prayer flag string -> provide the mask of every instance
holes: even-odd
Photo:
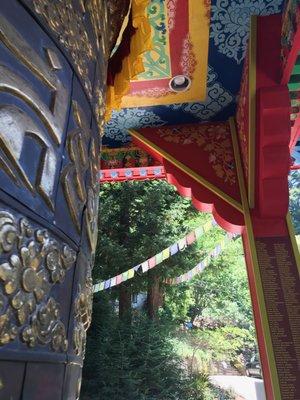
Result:
[[[164,284],[165,283],[169,285],[176,285],[190,280],[198,274],[202,273],[205,268],[209,265],[212,258],[216,258],[220,255],[227,244],[236,235],[227,234],[217,245],[205,258],[192,269],[189,271],[177,277],[173,278],[168,278],[164,280]]]
[[[183,238],[178,240],[177,242],[163,250],[159,253],[140,264],[116,276],[110,278],[102,282],[95,284],[93,287],[94,294],[95,293],[102,291],[118,285],[134,277],[136,273],[141,274],[146,272],[150,269],[154,268],[165,260],[179,252],[177,251],[182,251],[200,238],[204,234],[217,224],[213,219],[211,219],[203,225],[197,228],[191,232]]]

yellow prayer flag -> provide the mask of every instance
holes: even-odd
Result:
[[[135,273],[134,268],[131,269],[127,271],[128,275],[128,279],[129,279],[133,278]]]
[[[163,260],[164,260],[170,257],[170,249],[169,247],[167,248],[162,251],[163,256]]]

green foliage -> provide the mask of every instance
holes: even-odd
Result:
[[[223,390],[219,388],[212,386],[208,379],[208,375],[198,372],[190,373],[186,380],[186,388],[184,400],[189,400],[234,400],[235,396],[231,395],[230,393]]]
[[[92,326],[88,333],[87,352],[83,375],[82,400],[200,400],[231,399],[230,395],[213,388],[205,375],[212,360],[227,360],[235,362],[241,353],[252,352],[255,341],[246,271],[240,239],[232,242],[220,256],[210,264],[203,273],[188,283],[175,286],[165,286],[164,304],[158,321],[151,321],[142,314],[133,315],[131,324],[117,319],[113,304],[117,288],[95,295]],[[120,273],[146,260],[170,245],[196,227],[206,222],[211,216],[198,213],[188,200],[181,198],[172,187],[163,181],[131,182],[101,186],[100,226],[95,266],[93,273],[95,282]],[[192,246],[167,260],[151,271],[162,281],[166,277],[175,277],[191,269],[212,250],[225,233],[220,228],[214,228]],[[196,329],[179,335],[172,325],[197,318],[207,322],[213,321],[213,327]],[[128,282],[134,292],[146,291],[152,278],[149,273]],[[184,359],[195,357],[206,368],[190,370]]]
[[[196,281],[194,287],[196,299],[199,299],[198,303],[202,308],[202,316],[207,316],[220,322],[220,324],[237,326],[247,328],[253,328],[252,323],[253,320],[251,308],[251,303],[246,270],[241,241],[241,239],[229,243],[225,251],[216,259],[211,264]]]
[[[172,340],[174,329],[168,322],[149,320],[146,316],[139,314],[135,316],[131,325],[125,324],[117,318],[106,294],[97,295],[94,305],[94,318],[88,336],[86,360],[83,372],[83,382],[81,400],[143,400],[214,400],[215,390],[209,382],[207,375],[196,372],[189,372],[176,352]],[[222,397],[226,400],[231,397]]]
[[[177,332],[176,336],[173,340],[174,346],[179,356],[190,359],[193,364],[192,369],[206,373],[214,373],[214,368],[218,366],[223,361],[239,367],[242,360],[249,360],[251,356],[256,351],[256,343],[252,332],[246,329],[230,326],[225,327],[219,328],[214,330],[208,329],[199,329],[186,332]]]
[[[239,239],[234,241],[229,242],[226,248],[218,258],[213,260],[209,266],[204,270],[202,274],[197,276],[191,281],[187,283],[167,288],[166,292],[165,305],[166,313],[173,318],[181,321],[188,320],[194,321],[196,317],[202,317],[212,320],[218,325],[232,325],[254,330],[251,307],[251,303],[248,285],[247,276],[242,247],[241,240]],[[212,231],[202,241],[199,245],[208,250],[212,249],[218,239],[216,235],[220,236],[219,231]]]
[[[198,213],[191,205],[189,201],[178,195],[174,188],[164,181],[138,182],[128,182],[103,185],[100,194],[100,220],[99,233],[94,272],[94,280],[99,281],[124,271],[146,260],[170,245],[196,227],[208,220],[209,216]],[[175,260],[170,260],[163,263],[159,268],[160,277],[169,276],[170,269],[175,272],[184,270],[183,257],[179,257]],[[134,291],[144,290],[147,282],[143,279],[134,279],[133,286]]]

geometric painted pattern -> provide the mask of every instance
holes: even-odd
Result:
[[[123,109],[122,111],[113,113],[111,121],[106,125],[104,144],[114,147],[122,146],[125,142],[131,140],[126,130],[133,128],[191,123],[206,121],[223,121],[234,115],[236,111],[236,103],[239,92],[246,47],[248,40],[251,14],[266,15],[282,12],[283,0],[211,0],[211,18],[210,22],[207,91],[206,99],[202,102],[197,102]]]

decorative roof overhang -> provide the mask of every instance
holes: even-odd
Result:
[[[131,134],[135,143],[144,149],[161,163],[165,168],[167,180],[176,187],[181,195],[192,198],[193,205],[201,211],[211,212],[218,223],[226,230],[236,233],[242,233],[244,224],[243,209],[235,160],[232,136],[232,128],[228,122],[220,122],[218,123],[211,123],[180,125],[157,128],[145,128],[139,132],[132,130]]]
[[[282,12],[283,0],[258,0],[252,1],[238,0],[234,2],[227,0],[150,0],[148,8],[148,14],[152,27],[152,34],[154,42],[153,50],[145,54],[144,61],[147,70],[131,83],[131,93],[123,99],[123,110],[113,112],[111,119],[106,126],[104,140],[104,144],[113,147],[123,146],[127,142],[131,141],[128,129],[133,129],[209,121],[226,121],[230,117],[235,115],[237,98],[240,88],[243,65],[247,49],[251,15],[268,15]],[[182,73],[190,77],[192,82],[190,89],[186,92],[176,93],[170,91],[169,82],[172,77]]]

